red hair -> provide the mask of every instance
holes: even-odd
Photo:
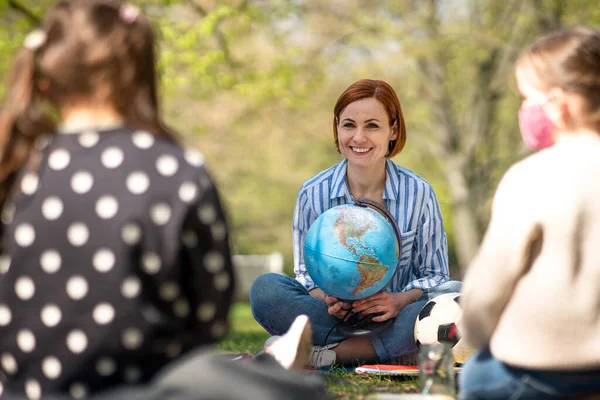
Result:
[[[351,85],[341,94],[336,103],[334,108],[333,129],[334,138],[336,149],[339,151],[337,124],[340,116],[347,106],[353,102],[367,98],[375,98],[382,104],[388,116],[390,123],[390,127],[396,126],[398,135],[396,139],[390,141],[388,151],[385,157],[390,158],[402,151],[406,141],[406,129],[402,109],[398,98],[392,87],[386,82],[379,80],[364,79],[356,82]]]

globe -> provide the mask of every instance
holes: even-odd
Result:
[[[397,241],[393,227],[387,219],[379,212],[370,208],[352,204],[345,204],[328,209],[317,218],[310,227],[304,240],[304,260],[307,271],[317,286],[329,295],[345,301],[361,299],[377,293],[385,287],[395,273],[399,255]]]

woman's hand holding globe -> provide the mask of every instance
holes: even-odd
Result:
[[[350,316],[347,310],[351,307],[350,303],[346,303],[340,300],[335,297],[325,294],[325,303],[328,307],[328,314],[335,316],[340,319],[348,319]]]
[[[400,311],[409,304],[411,304],[423,292],[418,289],[414,289],[407,292],[400,292],[396,293],[386,292],[380,292],[365,298],[353,302],[352,307],[353,312],[360,312],[366,315],[377,313],[384,313],[380,315],[373,318],[373,322],[382,322],[391,318],[395,318]]]
[[[383,322],[391,318],[395,318],[402,309],[416,300],[423,292],[417,288],[406,292],[393,293],[389,292],[381,292],[359,300],[349,303],[341,301],[337,298],[326,294],[321,290],[317,288],[311,291],[311,295],[323,301],[327,305],[329,314],[341,319],[345,318],[347,320],[350,316],[347,310],[351,307],[354,313],[360,313],[367,315],[377,313],[384,313],[373,318],[373,322]]]

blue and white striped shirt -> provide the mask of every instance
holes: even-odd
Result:
[[[443,226],[443,221],[438,200],[431,185],[410,170],[399,166],[388,159],[386,163],[386,178],[383,199],[387,208],[395,219],[401,234],[402,247],[397,270],[386,290],[393,292],[407,291],[416,288],[425,290],[450,280],[449,275],[447,249],[447,238]],[[346,175],[347,159],[325,170],[305,182],[299,192],[293,219],[293,238],[294,270],[297,280],[308,290],[315,288],[315,284],[307,272],[304,263],[303,246],[304,238],[311,224],[326,210],[335,206],[355,202],[347,184]]]

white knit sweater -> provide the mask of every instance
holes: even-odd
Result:
[[[514,366],[545,370],[575,370],[600,369],[600,137],[565,136],[551,148],[539,152],[514,165],[502,179],[495,196],[491,220],[480,248],[465,277],[463,299],[463,333],[466,341],[475,347],[490,345],[492,354],[501,361]]]

